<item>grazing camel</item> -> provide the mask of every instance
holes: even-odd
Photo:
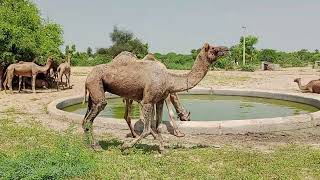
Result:
[[[181,137],[185,135],[179,130],[175,121],[175,119],[173,111],[170,105],[171,103],[173,104],[176,111],[180,120],[185,121],[190,121],[190,113],[187,112],[180,103],[178,96],[176,93],[172,93],[166,100],[166,105],[170,119],[170,121],[173,127],[173,134],[178,137]],[[130,111],[131,113],[133,101],[128,99],[124,99],[125,105],[125,109],[124,118],[126,121],[128,125],[131,132],[132,137],[136,137],[138,136],[136,132],[135,132],[131,122]],[[139,60],[133,53],[125,51],[123,52],[122,52],[114,58],[112,62],[119,63],[126,63],[126,61]],[[154,55],[149,53],[141,60],[145,60],[158,61],[154,56]],[[143,116],[140,116],[140,120],[144,121]],[[140,115],[142,115],[143,114],[141,108],[140,109]]]
[[[58,73],[57,82],[57,90],[60,90],[60,87],[59,86],[62,81],[62,76],[65,75],[66,79],[66,81],[68,88],[71,88],[70,82],[71,68],[71,56],[72,55],[68,54],[67,61],[59,65],[57,69],[57,75]]]
[[[301,78],[297,78],[293,81],[296,82],[298,85],[300,90],[303,92],[317,93],[320,94],[320,80],[312,80],[308,83],[305,86],[301,85]]]
[[[0,63],[0,91],[2,91],[2,82],[3,78],[4,68]]]
[[[105,96],[106,91],[120,96],[129,99],[139,102],[142,107],[143,116],[145,121],[143,131],[140,136],[139,136],[129,143],[123,144],[122,148],[132,147],[143,138],[151,134],[159,140],[160,144],[159,149],[161,153],[165,150],[160,127],[161,127],[163,106],[165,100],[170,93],[176,93],[190,89],[197,85],[204,77],[213,63],[220,57],[226,54],[228,50],[228,48],[221,46],[211,46],[207,43],[205,43],[197,57],[193,66],[189,73],[181,74],[172,73],[161,63],[157,61],[128,61],[124,64],[111,62],[112,63],[95,66],[92,71],[88,74],[85,84],[85,88],[89,93],[88,104],[88,108],[82,124],[86,141],[90,144],[92,148],[99,146],[98,144],[94,143],[93,130],[93,122],[97,115],[104,109],[107,104]],[[156,131],[151,130],[151,123],[153,120],[155,111],[156,111]],[[156,110],[153,110],[156,105]]]
[[[10,65],[7,69],[5,73],[6,74],[6,78],[3,85],[6,93],[6,88],[7,86],[10,90],[11,95],[12,93],[12,82],[13,78],[15,75],[20,77],[32,77],[32,89],[33,93],[36,93],[35,88],[36,78],[39,73],[44,73],[45,75],[50,68],[53,62],[53,58],[51,57],[49,57],[45,66],[40,66],[36,64],[33,62],[21,62],[13,64]],[[21,84],[21,78],[19,78],[19,87]]]

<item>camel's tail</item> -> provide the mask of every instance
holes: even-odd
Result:
[[[82,104],[85,104],[86,100],[87,92],[87,88],[85,84],[85,91],[83,100]]]

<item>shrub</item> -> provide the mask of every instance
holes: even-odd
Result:
[[[234,70],[236,66],[236,65],[232,59],[229,58],[231,57],[227,57],[223,58],[220,58],[214,65],[215,68],[218,68],[228,70]]]
[[[240,66],[241,70],[241,71],[245,71],[254,72],[256,70],[256,66],[252,64],[244,64],[246,65],[242,65]]]

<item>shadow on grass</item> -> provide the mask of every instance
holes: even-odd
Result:
[[[117,149],[121,150],[121,147],[124,143],[116,139],[108,139],[110,140],[105,140],[99,141],[99,144],[103,150],[113,149]],[[148,153],[159,152],[159,146],[157,145],[138,144],[137,144],[133,146],[133,147],[123,151],[130,151],[131,149],[136,150],[140,150],[144,153]]]

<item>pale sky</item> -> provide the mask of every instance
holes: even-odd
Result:
[[[271,48],[279,50],[288,51],[298,50],[303,48],[311,50],[320,49],[320,0],[207,0],[125,0],[34,0],[40,9],[43,18],[51,20],[62,25],[64,32],[64,38],[65,44],[75,44],[78,50],[85,51],[89,45],[94,49],[101,47],[107,47],[111,45],[109,34],[115,25],[130,31],[143,41],[148,42],[151,52],[160,52],[164,53],[172,51],[180,53],[189,53],[191,49],[200,48],[204,42],[206,42],[229,46],[236,44],[243,32],[241,26],[247,26],[247,33],[260,37],[259,38],[258,48]]]

